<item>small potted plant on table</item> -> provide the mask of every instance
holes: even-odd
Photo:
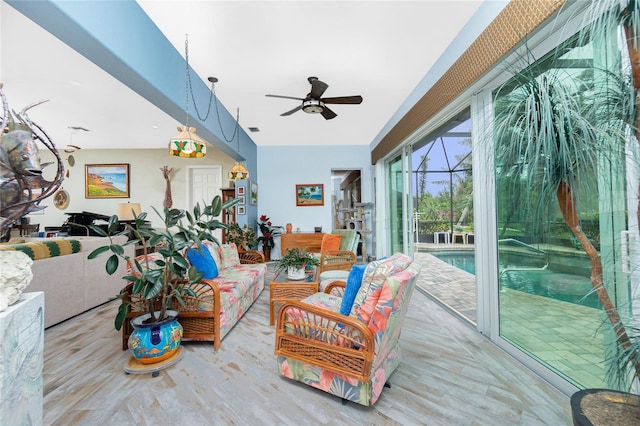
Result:
[[[304,250],[297,248],[293,248],[286,251],[287,252],[278,263],[277,273],[286,269],[288,279],[297,280],[303,279],[305,277],[306,269],[319,265],[319,260],[310,253]]]

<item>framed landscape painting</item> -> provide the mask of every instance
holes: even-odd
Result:
[[[296,184],[296,206],[324,206],[324,184]]]
[[[85,167],[85,198],[129,198],[130,187],[129,186],[129,164],[87,164]]]

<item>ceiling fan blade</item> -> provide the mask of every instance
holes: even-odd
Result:
[[[358,104],[362,103],[363,99],[362,96],[345,96],[343,97],[338,97],[322,98],[321,101],[326,104]]]
[[[268,94],[264,95],[267,97],[271,97],[289,99],[298,100],[303,101],[304,99],[303,98],[287,96],[279,95]]]
[[[281,116],[288,116],[302,109],[302,105],[300,105],[295,108],[291,110],[281,114]]]
[[[311,87],[310,97],[313,99],[319,99],[329,86],[325,83],[317,79],[311,81],[312,89]]]
[[[321,114],[326,120],[329,120],[334,118],[338,115],[330,109],[328,107],[324,106],[324,108]]]

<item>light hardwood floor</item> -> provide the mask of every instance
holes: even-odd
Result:
[[[458,319],[418,291],[414,293],[402,333],[402,362],[390,379],[392,387],[384,390],[378,402],[369,408],[350,403],[343,406],[339,398],[278,376],[273,352],[274,330],[269,324],[268,286],[252,307],[222,342],[216,353],[210,344],[183,343],[185,356],[179,363],[161,372],[159,376],[125,374],[124,365],[129,353],[121,351],[121,336],[112,327],[117,302],[107,304],[46,330],[44,364],[44,425],[276,425],[533,425],[571,425],[568,398],[506,354],[464,322]]]

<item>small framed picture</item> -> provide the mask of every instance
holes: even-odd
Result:
[[[324,184],[296,184],[296,206],[324,206]]]
[[[249,201],[251,205],[257,205],[258,199],[258,184],[255,182],[251,181],[250,184],[250,196]]]
[[[239,215],[245,215],[246,213],[246,207],[243,205],[237,205],[236,207],[238,216]]]
[[[235,194],[239,196],[241,195],[245,195],[245,187],[243,186],[238,186],[236,189],[237,194]]]
[[[236,197],[240,200],[238,204],[241,205],[245,205],[245,196],[243,195],[239,195],[241,196]]]

